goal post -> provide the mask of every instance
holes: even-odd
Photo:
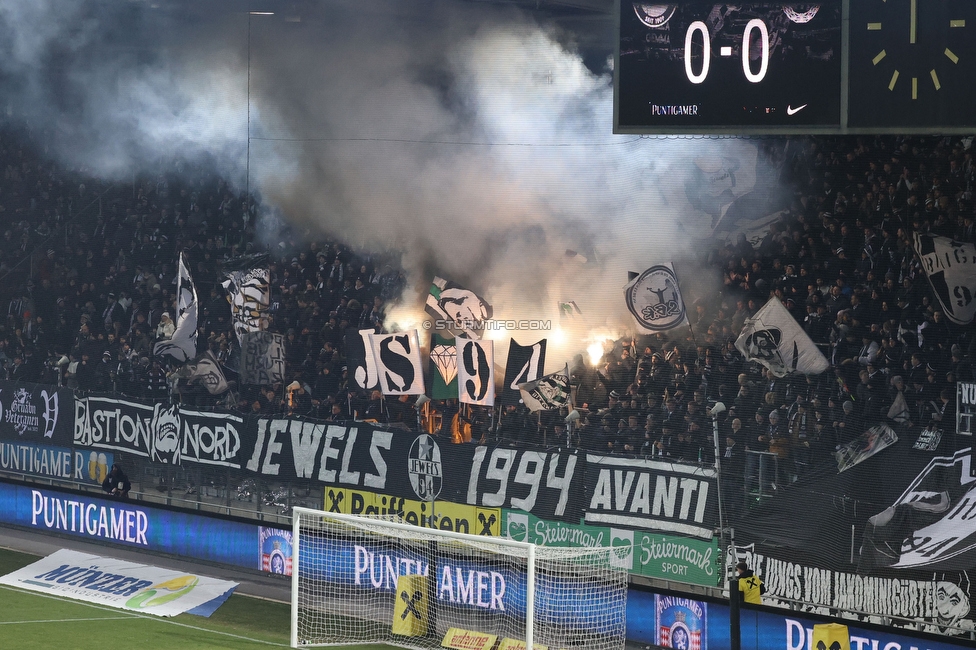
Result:
[[[293,511],[293,561],[291,617],[291,646],[296,647],[381,643],[419,650],[447,647],[490,650],[493,646],[514,648],[621,650],[625,643],[627,571],[614,561],[614,548],[553,548],[502,538],[466,534],[415,526],[383,518],[361,517],[296,507]]]

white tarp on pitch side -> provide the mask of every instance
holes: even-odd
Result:
[[[174,616],[186,612],[208,616],[231,595],[237,583],[63,549],[15,572],[0,577],[0,583],[20,588],[112,607],[162,616]]]

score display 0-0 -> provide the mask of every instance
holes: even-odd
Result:
[[[825,0],[818,2],[747,2],[736,4],[695,1],[668,3],[620,0],[618,53],[615,64],[614,131],[621,133],[752,133],[910,131],[954,130],[972,123],[973,80],[966,62],[976,63],[976,39],[966,39],[966,23],[976,25],[976,1],[959,0]],[[919,79],[928,84],[918,92]],[[897,85],[899,73],[905,81]]]

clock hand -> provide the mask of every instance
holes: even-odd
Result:
[[[917,0],[911,0],[910,5],[911,14],[910,17],[910,44],[916,44],[917,18]]]

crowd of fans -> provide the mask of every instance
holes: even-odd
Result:
[[[692,462],[714,461],[713,424],[719,427],[719,452],[729,476],[756,478],[755,465],[764,454],[773,459],[768,475],[773,484],[789,483],[819,464],[835,463],[834,452],[876,425],[885,424],[903,432],[942,429],[944,445],[955,432],[956,382],[974,380],[971,361],[976,343],[971,326],[951,324],[931,292],[913,249],[912,234],[929,232],[976,244],[973,195],[974,173],[970,138],[808,138],[764,142],[763,157],[776,164],[793,196],[783,215],[754,243],[741,236],[709,255],[709,266],[721,275],[721,297],[697,302],[689,309],[694,335],[678,341],[661,336],[619,341],[598,372],[579,368],[580,400],[586,406],[578,443],[596,450],[667,457]],[[790,375],[780,379],[756,363],[746,362],[733,345],[743,325],[772,295],[780,299],[830,362],[830,370],[818,376]],[[719,402],[727,409],[720,414],[712,410]],[[604,404],[601,387],[608,389]]]
[[[721,278],[721,293],[696,302],[688,309],[692,327],[660,335],[617,340],[596,368],[579,360],[573,369],[578,420],[556,411],[533,415],[516,405],[491,413],[439,401],[419,416],[412,397],[396,400],[356,390],[348,378],[346,332],[382,327],[387,311],[406,284],[395,254],[371,255],[285,228],[271,251],[271,329],[286,335],[286,381],[274,387],[236,386],[232,408],[261,413],[282,412],[336,420],[355,418],[429,429],[456,441],[497,439],[519,444],[574,445],[604,452],[667,457],[692,462],[713,462],[713,407],[721,401],[719,453],[735,474],[747,463],[747,450],[777,457],[776,481],[791,481],[878,422],[900,427],[954,426],[955,382],[972,380],[973,329],[950,323],[929,289],[912,247],[912,232],[931,232],[974,243],[972,139],[879,137],[798,138],[762,141],[761,154],[792,194],[779,219],[753,243],[742,234],[702,259],[703,271]],[[198,350],[210,349],[234,377],[234,335],[220,271],[222,261],[265,248],[254,231],[259,205],[204,169],[177,162],[154,176],[136,175],[128,183],[102,180],[47,159],[24,131],[0,131],[0,299],[9,306],[0,336],[0,362],[8,380],[62,384],[81,391],[116,392],[149,399],[174,399],[171,367],[152,353],[154,343],[174,335],[176,254],[186,252],[200,297]],[[777,377],[738,354],[733,344],[744,323],[772,296],[778,297],[828,358],[832,368],[822,375]],[[212,400],[204,391],[183,388],[179,399]],[[907,408],[891,410],[901,394]]]

